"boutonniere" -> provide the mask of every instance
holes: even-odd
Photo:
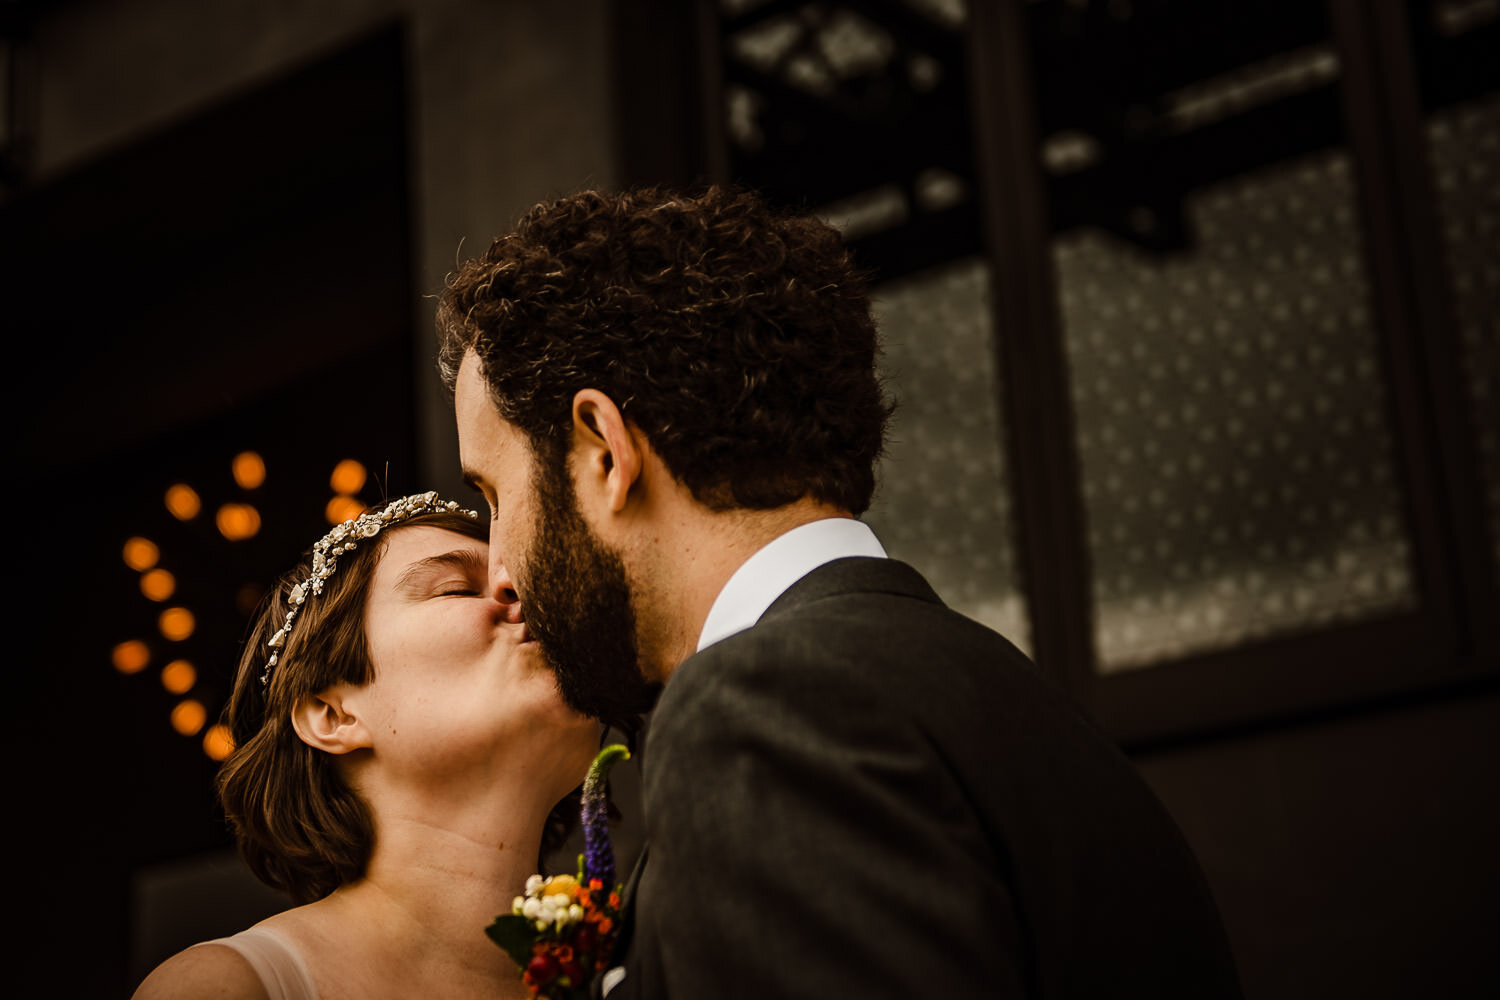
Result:
[[[606,968],[619,922],[621,887],[615,880],[614,858],[607,825],[607,775],[613,764],[630,757],[627,747],[615,743],[602,749],[591,765],[584,783],[581,808],[585,850],[579,857],[577,877],[564,874],[546,878],[535,874],[526,881],[524,894],[515,898],[511,912],[498,916],[486,929],[487,935],[516,961],[531,996],[556,1000],[581,1000],[588,996],[590,977]]]

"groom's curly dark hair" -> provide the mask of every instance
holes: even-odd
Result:
[[[498,413],[521,429],[550,471],[561,470],[569,446],[572,398],[584,387],[602,391],[640,428],[674,475],[710,508],[775,508],[808,495],[858,515],[868,509],[874,489],[874,470],[891,410],[876,371],[877,335],[870,309],[867,277],[855,266],[835,229],[813,217],[777,211],[752,192],[717,186],[691,193],[651,187],[612,193],[589,190],[533,208],[510,234],[497,238],[481,258],[467,262],[449,281],[439,303],[440,366],[450,391],[466,351],[476,352]]]

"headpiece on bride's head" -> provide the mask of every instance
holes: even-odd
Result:
[[[334,527],[313,546],[311,571],[307,577],[295,585],[288,595],[288,612],[281,627],[266,644],[270,652],[265,670],[260,679],[262,686],[268,686],[272,672],[279,660],[279,656],[298,613],[309,597],[321,594],[325,583],[337,569],[339,557],[356,548],[358,543],[375,537],[384,529],[415,516],[446,511],[462,514],[477,521],[479,512],[461,508],[457,501],[440,499],[434,490],[394,500],[378,511],[373,509]]]

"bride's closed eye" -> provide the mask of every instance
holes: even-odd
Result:
[[[466,597],[483,597],[488,576],[483,554],[472,550],[457,550],[418,560],[406,568],[397,579],[396,588],[412,599],[455,596]]]
[[[481,596],[481,591],[477,589],[470,583],[446,585],[439,587],[436,596],[451,596],[474,597]]]

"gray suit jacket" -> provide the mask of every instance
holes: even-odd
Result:
[[[1172,821],[1124,757],[1003,637],[945,607],[914,569],[890,560],[849,558],[820,567],[783,594],[754,627],[705,649],[678,667],[655,709],[641,757],[647,847],[628,886],[621,940],[626,977],[609,998],[950,997],[1238,997],[1237,977],[1221,922],[1196,862]]]

